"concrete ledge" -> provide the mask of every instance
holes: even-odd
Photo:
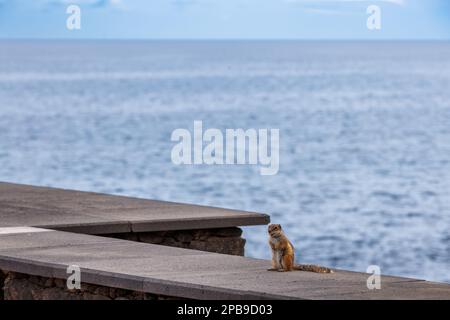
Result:
[[[270,220],[268,215],[257,213],[203,206],[143,199],[69,190],[5,183],[0,183],[0,227],[16,227],[27,226],[44,228],[88,234],[101,234],[179,230],[218,228],[267,224]]]
[[[336,270],[335,274],[319,274],[299,271],[286,273],[265,271],[270,265],[270,261],[171,247],[56,231],[0,235],[0,269],[25,274],[58,279],[67,279],[66,268],[70,265],[78,265],[82,271],[81,279],[83,283],[130,290],[158,295],[196,299],[450,299],[450,285],[397,277],[382,276],[382,290],[368,290],[366,284],[368,274]]]

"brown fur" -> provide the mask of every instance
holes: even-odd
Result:
[[[297,270],[321,273],[334,273],[331,269],[325,267],[314,265],[301,265],[295,264],[295,253],[294,248],[292,244],[286,236],[282,230],[281,225],[277,224],[271,224],[268,226],[269,240],[269,244],[271,248],[272,252],[272,268],[268,271],[277,271],[281,272]]]

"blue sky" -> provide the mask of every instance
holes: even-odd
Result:
[[[450,0],[261,0],[0,0],[0,38],[67,38],[151,39],[318,39],[450,39]],[[380,5],[382,15],[382,29],[377,31],[369,31],[366,27],[367,14],[365,9],[372,4]],[[81,9],[81,30],[68,31],[66,27],[66,7],[70,4],[78,4]]]

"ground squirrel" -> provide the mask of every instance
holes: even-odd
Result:
[[[297,270],[314,272],[321,273],[334,273],[331,269],[325,267],[314,265],[301,265],[295,264],[294,253],[294,248],[292,244],[283,232],[280,224],[271,224],[268,226],[269,240],[269,244],[271,248],[272,252],[272,268],[268,269],[270,271],[281,271],[279,272]]]

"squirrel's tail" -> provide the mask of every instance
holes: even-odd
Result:
[[[297,264],[296,264],[293,269],[295,270],[312,272],[321,273],[333,273],[335,272],[331,269],[326,267],[315,265]]]

